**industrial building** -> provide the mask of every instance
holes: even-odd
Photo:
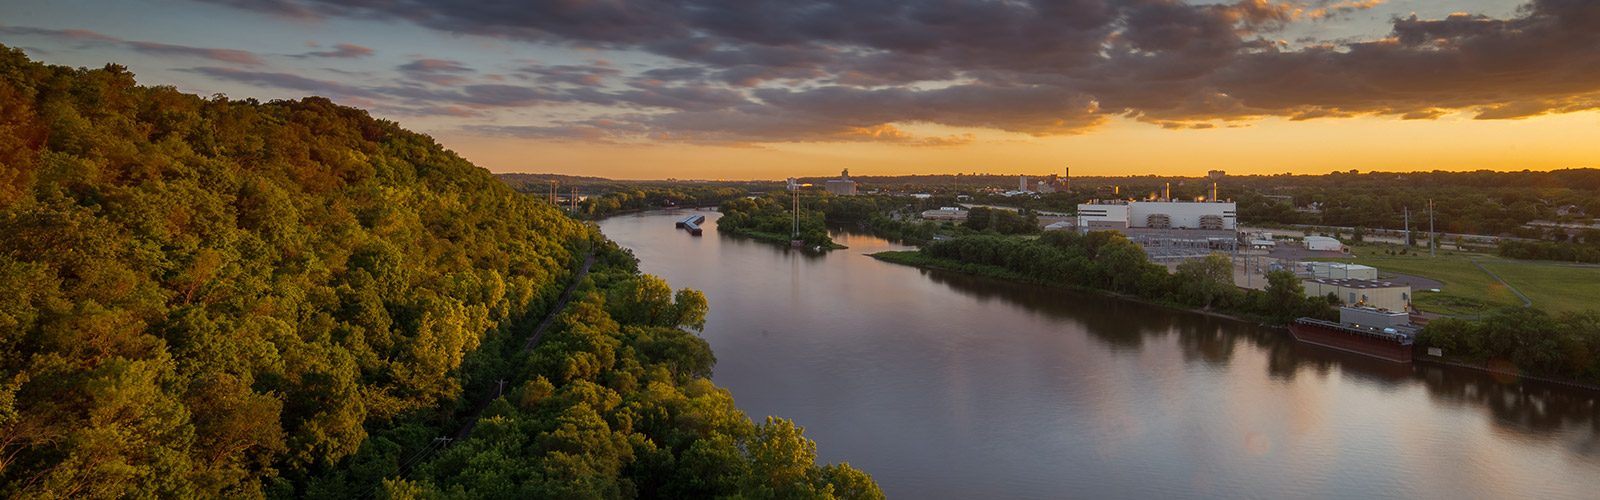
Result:
[[[1322,236],[1307,236],[1303,239],[1306,250],[1321,251],[1338,251],[1343,252],[1347,248],[1338,240],[1334,238]]]
[[[1377,270],[1370,266],[1332,262],[1303,262],[1302,267],[1311,277],[1330,278],[1345,278],[1363,280],[1377,280]]]
[[[853,196],[857,194],[856,185],[855,181],[849,179],[848,174],[848,169],[844,169],[841,174],[841,178],[827,180],[825,184],[825,190],[833,195],[842,196]]]
[[[1321,297],[1332,293],[1347,305],[1372,307],[1397,311],[1409,311],[1412,290],[1409,285],[1385,281],[1341,278],[1313,278],[1302,281],[1307,297]]]
[[[1078,227],[1091,231],[1098,230],[1134,228],[1236,230],[1237,203],[1232,202],[1204,201],[1133,201],[1113,200],[1109,201],[1097,201],[1078,205]]]
[[[921,218],[926,220],[963,221],[968,219],[968,211],[957,207],[943,207],[937,210],[926,210],[921,213]]]
[[[1051,175],[1037,179],[1032,179],[1025,175],[1019,176],[1018,193],[1064,193],[1070,191],[1070,175],[1069,170],[1064,170],[1064,176]]]

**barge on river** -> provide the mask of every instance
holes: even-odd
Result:
[[[1305,317],[1297,319],[1288,327],[1296,340],[1400,363],[1412,363],[1414,339],[1420,328],[1411,325],[1409,313],[1368,307],[1347,307],[1340,308],[1340,322],[1335,322]]]
[[[676,223],[676,227],[686,229],[693,235],[698,236],[702,235],[702,229],[698,226],[705,221],[705,215],[690,215],[680,220]]]

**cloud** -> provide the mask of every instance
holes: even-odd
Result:
[[[552,66],[540,65],[527,66],[517,70],[518,72],[536,76],[532,77],[540,83],[553,84],[561,83],[580,86],[592,87],[601,85],[606,79],[620,75],[622,71],[608,66],[598,65],[556,65]]]
[[[230,49],[204,48],[163,44],[151,42],[127,42],[128,46],[136,51],[152,55],[167,55],[199,57],[244,65],[260,65],[263,63],[252,52]]]
[[[340,43],[336,45],[334,50],[309,52],[296,57],[349,58],[357,58],[369,56],[375,53],[374,49],[369,48],[358,45],[345,43]]]
[[[334,97],[360,97],[370,98],[381,96],[372,91],[335,82],[312,79],[288,73],[246,71],[235,68],[211,67],[198,67],[181,70],[204,75],[214,78],[266,87],[286,89],[308,92],[318,95]]]
[[[4,26],[0,24],[0,33],[11,35],[24,35],[41,36],[88,41],[120,42],[122,39],[87,30],[75,29],[66,29],[62,30],[27,27]]]
[[[1346,0],[1335,4],[1313,10],[1306,13],[1306,17],[1313,19],[1321,19],[1334,17],[1372,8],[1385,3],[1388,0]]]
[[[439,85],[451,85],[468,81],[459,74],[475,72],[470,68],[466,67],[455,61],[438,59],[422,58],[400,66],[397,69],[407,76],[413,79]]]
[[[1413,16],[1391,19],[1386,38],[1315,45],[1278,43],[1275,31],[1380,7],[1382,0],[1287,2],[1256,0],[1195,4],[1180,0],[955,0],[928,2],[737,0],[686,0],[506,3],[435,0],[280,0],[262,3],[211,0],[278,15],[320,18],[356,18],[410,23],[454,34],[469,34],[533,43],[648,53],[674,62],[631,74],[606,65],[530,66],[521,74],[538,86],[470,85],[444,91],[395,90],[426,97],[439,106],[522,106],[552,104],[611,107],[607,121],[557,123],[518,130],[541,136],[645,140],[665,136],[693,142],[848,141],[913,142],[885,127],[900,123],[932,123],[1045,136],[1082,133],[1120,116],[1172,129],[1235,126],[1268,116],[1304,120],[1374,115],[1427,120],[1465,110],[1480,119],[1509,119],[1600,108],[1600,2],[1581,0],[1529,0],[1507,19],[1465,14],[1429,20]],[[439,85],[461,85],[469,70],[453,63],[408,71],[410,77]]]
[[[262,61],[252,52],[242,50],[185,46],[143,41],[129,41],[88,30],[74,29],[49,29],[29,27],[18,27],[0,26],[0,34],[50,37],[101,46],[118,46],[148,55],[197,57],[250,66],[261,65]]]

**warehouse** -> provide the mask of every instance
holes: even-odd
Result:
[[[1236,230],[1236,202],[1186,201],[1134,201],[1108,200],[1078,205],[1079,227],[1088,230],[1121,229],[1130,228]]]
[[[1307,250],[1318,251],[1346,251],[1346,247],[1335,238],[1320,236],[1308,236],[1304,238],[1304,243]]]
[[[1303,281],[1307,297],[1321,297],[1332,293],[1347,305],[1357,305],[1399,311],[1409,310],[1412,290],[1409,285],[1385,281],[1337,278],[1311,278]]]

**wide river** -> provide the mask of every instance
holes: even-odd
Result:
[[[1297,343],[1282,330],[1063,290],[879,262],[863,254],[906,248],[878,238],[836,232],[834,238],[851,248],[820,254],[715,233],[716,212],[675,211],[619,216],[600,223],[605,234],[638,255],[643,271],[706,293],[711,308],[703,334],[718,356],[714,378],[755,421],[771,414],[795,420],[816,443],[820,462],[845,462],[872,475],[891,499],[1173,498],[1600,498],[1600,411],[1595,393],[1428,364],[1400,365]],[[704,237],[693,237],[672,223],[690,212],[707,215]]]

